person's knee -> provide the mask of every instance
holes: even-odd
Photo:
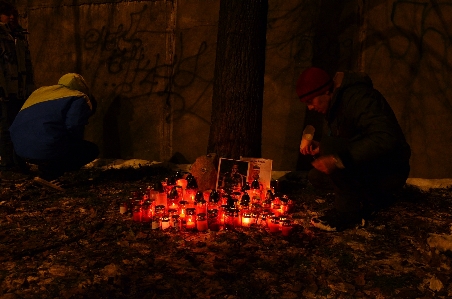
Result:
[[[308,180],[315,188],[323,190],[331,190],[334,188],[330,178],[329,177],[329,176],[318,170],[314,168],[308,172]]]

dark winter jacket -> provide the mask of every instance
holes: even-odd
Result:
[[[15,151],[20,157],[37,160],[58,159],[64,157],[75,141],[83,140],[84,127],[88,124],[88,119],[92,114],[93,105],[89,96],[89,91],[82,77],[76,74],[66,74],[60,80],[58,85],[42,87],[33,92],[27,100],[18,114],[10,128],[10,132]]]
[[[328,137],[323,139],[321,148],[326,144],[326,150],[339,156],[346,168],[354,168],[374,171],[395,172],[408,174],[411,151],[393,111],[381,93],[374,89],[371,79],[365,73],[345,72],[341,85],[334,92],[326,118],[330,132]]]

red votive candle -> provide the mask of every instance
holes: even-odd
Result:
[[[186,220],[186,230],[194,230],[196,227],[196,213],[194,208],[187,208],[186,211],[185,222]]]
[[[281,204],[278,202],[273,202],[272,205],[272,211],[275,215],[279,216],[281,213]]]
[[[186,189],[185,192],[184,200],[188,201],[189,203],[190,204],[194,204],[195,200],[196,192],[198,192],[194,189]]]
[[[164,205],[162,206],[167,207],[167,194],[163,192],[162,193],[158,193],[155,203],[156,206]]]
[[[196,210],[196,214],[207,214],[207,203],[203,198],[202,200],[195,203]]]
[[[152,212],[152,208],[150,207],[148,208],[144,208],[142,211],[142,222],[151,222],[153,214]]]
[[[252,189],[249,191],[252,203],[259,203],[261,200],[261,190],[259,189]]]
[[[197,225],[197,229],[200,233],[201,232],[207,231],[208,227],[208,223],[207,218],[205,213],[200,213],[202,214],[197,214],[196,225]]]
[[[133,211],[133,221],[137,222],[141,222],[142,218],[142,209],[141,205],[135,205]]]
[[[188,183],[186,179],[182,178],[181,178],[176,181],[176,185],[181,186],[183,190],[185,190],[187,186],[187,182]]]
[[[156,207],[155,205],[155,212],[154,214],[160,217],[164,215],[165,213],[165,206],[161,205],[157,205]]]
[[[161,217],[161,229],[164,230],[168,229],[170,226],[170,218],[168,216],[165,216]]]
[[[271,216],[269,223],[268,221],[268,225],[270,232],[271,233],[278,233],[280,230],[279,217],[275,216],[273,216],[272,218]]]
[[[176,202],[172,201],[168,206],[168,211],[171,211],[173,213],[177,212],[179,208],[179,206]]]
[[[234,218],[233,216],[234,222],[234,227],[240,227],[242,225],[242,221],[240,220],[242,220],[238,209],[234,209]]]
[[[123,200],[125,201],[121,202],[120,207],[119,209],[121,214],[123,214],[127,213],[128,208],[127,201],[128,200]]]
[[[156,229],[160,228],[160,217],[155,215],[152,218],[151,229],[155,230]]]
[[[230,209],[224,211],[224,229],[227,230],[233,230],[234,228],[234,211]]]
[[[178,215],[172,215],[170,219],[170,228],[171,226],[174,230],[179,231],[181,229],[181,225],[180,216]]]
[[[247,212],[242,214],[242,227],[250,227],[252,221],[251,214]]]
[[[267,212],[266,212],[259,214],[257,222],[257,224],[261,226],[262,227],[268,227],[267,218],[269,217]]]
[[[282,224],[281,231],[283,236],[289,236],[293,228],[293,226],[290,220],[284,220]]]
[[[192,216],[187,216],[186,219],[186,223],[185,225],[187,230],[192,230],[194,229],[196,224],[195,221],[194,217]]]
[[[219,213],[218,209],[212,209],[208,210],[208,226],[211,231],[219,231],[220,229]]]

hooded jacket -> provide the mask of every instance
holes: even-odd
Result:
[[[346,168],[354,168],[370,170],[406,173],[408,176],[411,151],[393,111],[381,93],[374,89],[371,79],[365,73],[345,72],[341,85],[335,89],[326,117],[330,137],[327,142],[327,151],[337,154]]]
[[[73,73],[69,73],[61,77],[57,85],[42,87],[33,92],[23,105],[10,128],[11,139],[13,143],[15,151],[20,157],[38,160],[56,159],[63,158],[74,143],[83,139],[84,128],[88,123],[88,119],[93,113],[93,103],[90,97],[89,89],[82,76]]]

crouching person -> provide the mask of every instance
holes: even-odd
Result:
[[[33,92],[25,102],[10,128],[10,135],[17,155],[27,161],[38,166],[38,177],[34,179],[38,182],[53,187],[58,186],[52,183],[66,172],[77,170],[95,159],[100,154],[97,145],[84,139],[84,130],[89,118],[96,112],[96,102],[82,76],[74,73],[69,73],[62,76],[56,85],[42,87]]]
[[[308,109],[324,114],[328,127],[328,134],[323,135],[321,142],[313,141],[311,145],[300,149],[301,154],[317,156],[312,163],[313,168],[309,173],[309,180],[316,187],[323,187],[328,180],[335,193],[335,207],[319,217],[313,218],[311,222],[314,227],[328,231],[338,231],[353,227],[376,212],[394,203],[394,193],[404,186],[410,170],[411,149],[392,109],[382,94],[374,88],[370,77],[364,73],[350,72],[337,72],[332,79],[323,69],[312,67],[305,70],[300,76],[297,82],[297,93],[301,102],[305,103]]]

